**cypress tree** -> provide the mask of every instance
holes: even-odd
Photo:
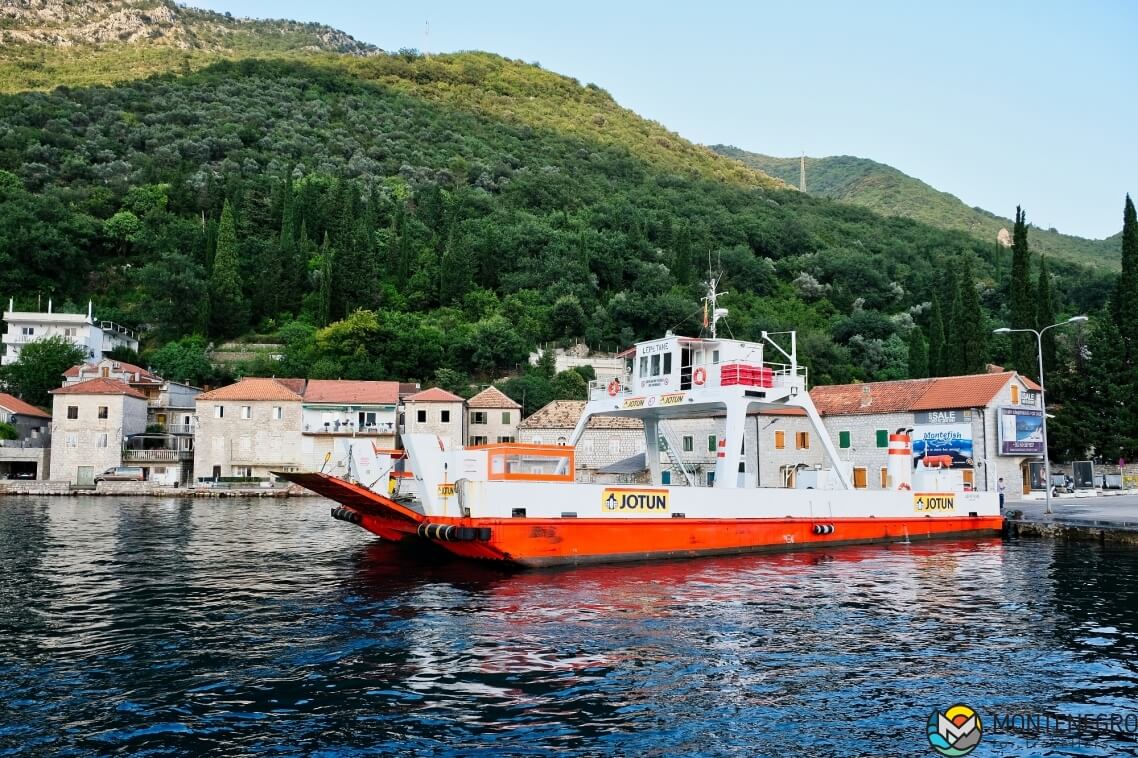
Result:
[[[944,335],[941,352],[940,376],[952,376],[964,373],[963,366],[963,358],[959,341],[959,326],[956,321],[957,316],[960,309],[960,287],[954,264],[948,263],[942,273],[947,302],[943,311]]]
[[[320,260],[318,290],[318,311],[317,316],[320,326],[327,326],[331,320],[333,276],[335,252],[332,247],[329,233],[326,231],[320,251]]]
[[[939,295],[933,295],[929,326],[928,375],[932,377],[944,376],[945,334],[942,311]]]
[[[912,379],[925,378],[929,376],[929,354],[925,339],[919,326],[915,326],[909,334],[908,347],[908,376]]]
[[[1056,317],[1051,289],[1051,285],[1046,263],[1045,257],[1041,255],[1039,269],[1039,277],[1036,291],[1037,319],[1038,328],[1043,328],[1055,323]],[[1053,329],[1042,334],[1042,350],[1044,371],[1049,377],[1056,366],[1056,341]]]
[[[1117,284],[1113,300],[1114,319],[1124,348],[1124,354],[1127,364],[1132,367],[1138,364],[1138,220],[1136,216],[1135,207],[1128,194],[1125,199],[1122,238],[1122,269]]]
[[[227,199],[224,204],[218,229],[216,248],[209,284],[210,304],[210,330],[213,335],[228,336],[241,333],[247,325],[248,311],[242,291],[240,278],[234,212]]]
[[[1010,288],[1010,297],[1011,327],[1016,329],[1029,328],[1037,328],[1035,308],[1030,277],[1030,255],[1027,236],[1026,213],[1017,206],[1012,249],[1013,255]],[[1037,373],[1036,344],[1034,336],[1029,334],[1012,334],[1012,361],[1015,369],[1032,377]]]
[[[987,333],[985,329],[982,309],[972,273],[970,256],[963,256],[959,281],[957,305],[953,317],[954,352],[956,353],[956,369],[959,374],[983,373],[987,362]]]

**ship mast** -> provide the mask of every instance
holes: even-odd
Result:
[[[718,307],[718,298],[729,294],[725,292],[717,293],[717,286],[723,274],[709,271],[709,276],[707,284],[707,293],[703,299],[704,304],[703,325],[704,329],[709,329],[711,339],[715,339],[717,335],[716,323],[729,314],[728,309]]]

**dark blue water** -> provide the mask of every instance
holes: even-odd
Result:
[[[931,709],[964,701],[989,721],[992,713],[1138,714],[1138,551],[1047,542],[948,542],[513,574],[467,563],[412,561],[355,528],[328,518],[328,503],[316,500],[145,500],[0,498],[0,755],[710,755],[783,756],[930,755],[924,723]],[[1138,755],[1133,736],[1109,728],[1076,735],[1002,731],[989,729],[975,755]]]

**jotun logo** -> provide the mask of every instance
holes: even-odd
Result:
[[[935,709],[927,719],[927,738],[932,749],[940,755],[953,757],[969,755],[979,744],[982,737],[982,722],[980,716],[971,708],[962,704],[957,704],[942,712]]]

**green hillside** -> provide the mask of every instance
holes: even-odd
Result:
[[[985,241],[995,241],[1001,228],[1011,231],[1014,222],[984,210],[967,206],[955,196],[938,190],[885,164],[851,156],[833,156],[822,158],[806,158],[807,190],[809,194],[855,204],[885,215],[910,218],[944,228],[965,231]],[[1118,269],[1121,246],[1119,234],[1104,240],[1091,240],[1032,227],[1028,231],[1032,250],[1054,257],[1098,267]],[[748,152],[731,146],[715,145],[713,150],[797,186],[800,173],[800,158],[779,158]]]
[[[691,143],[619,106],[602,88],[483,52],[425,58],[413,52],[350,54],[283,46],[271,21],[235,45],[183,48],[144,23],[129,41],[52,46],[36,40],[5,43],[7,95],[0,95],[0,291],[27,307],[51,295],[57,304],[95,299],[99,315],[146,329],[148,361],[174,378],[200,378],[204,344],[243,335],[284,341],[284,360],[249,370],[316,377],[420,379],[459,386],[468,377],[493,378],[515,369],[536,343],[583,338],[595,347],[615,349],[668,330],[698,332],[702,275],[710,261],[726,273],[728,330],[740,339],[794,327],[814,381],[905,377],[914,323],[926,325],[934,296],[950,316],[957,300],[956,271],[970,265],[988,322],[1005,321],[1010,254],[974,236],[804,195],[752,168]],[[1066,312],[1099,306],[1109,290],[1104,274],[1056,261],[1056,302]],[[192,12],[178,16],[200,40]],[[531,410],[541,392],[522,389]],[[70,65],[76,56],[89,62],[82,72]],[[562,396],[582,391],[567,379]],[[96,69],[102,85],[83,78]],[[1003,360],[996,342],[989,357]]]

